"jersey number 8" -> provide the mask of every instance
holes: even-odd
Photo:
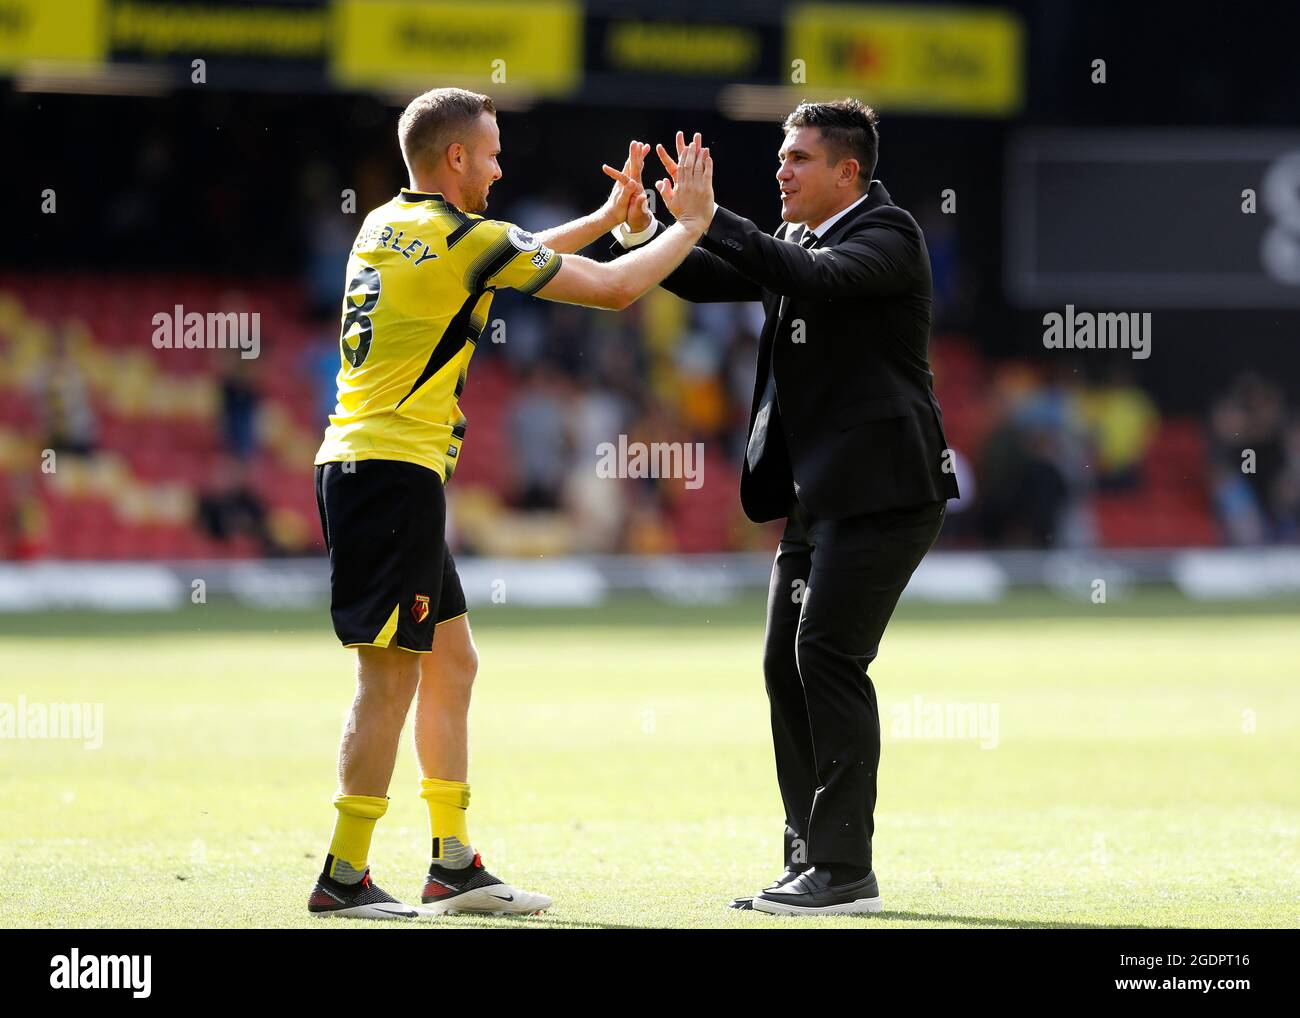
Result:
[[[381,282],[379,273],[374,267],[364,266],[349,282],[344,301],[344,313],[340,343],[343,358],[354,368],[359,368],[367,358],[373,338],[373,324],[369,316],[376,306],[380,297]],[[355,325],[357,329],[355,348],[348,346],[347,338]],[[359,298],[360,303],[354,303]]]

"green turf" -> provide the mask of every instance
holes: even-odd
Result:
[[[549,915],[526,920],[452,918],[400,924],[403,928],[621,926],[1261,926],[1300,926],[1300,626],[1289,604],[1237,614],[1141,599],[1126,605],[1047,604],[962,613],[905,606],[887,635],[874,670],[885,732],[874,861],[887,911],[873,918],[787,919],[724,910],[724,901],[764,883],[780,869],[780,818],[759,662],[761,605],[751,600],[718,609],[617,606],[600,613],[474,612],[482,663],[472,718],[472,839],[494,871],[557,899]],[[336,926],[308,917],[304,904],[333,820],[335,745],[351,692],[350,655],[334,646],[321,616],[245,612],[213,605],[206,614],[122,618],[115,636],[102,615],[7,619],[0,641],[0,701],[103,703],[105,744],[95,751],[67,741],[0,740],[0,926]],[[371,857],[378,882],[400,896],[418,895],[429,840],[413,754],[407,741]],[[995,749],[969,738],[903,739],[895,731],[896,707],[922,701],[997,704],[999,728]]]

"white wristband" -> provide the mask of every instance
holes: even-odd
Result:
[[[650,239],[657,231],[660,225],[657,219],[652,217],[651,224],[643,230],[634,233],[629,230],[626,223],[622,223],[611,231],[614,238],[625,248],[635,247]]]

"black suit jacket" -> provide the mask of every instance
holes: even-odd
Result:
[[[873,179],[866,198],[808,251],[795,243],[804,228],[783,223],[772,237],[750,221],[719,207],[701,242],[661,285],[682,298],[696,302],[762,300],[765,310],[749,424],[751,436],[770,368],[774,374],[779,412],[772,415],[763,454],[754,469],[742,462],[741,503],[751,521],[763,522],[787,516],[795,499],[814,516],[830,519],[959,497],[928,362],[932,286],[928,250],[913,216],[895,205],[881,182]]]

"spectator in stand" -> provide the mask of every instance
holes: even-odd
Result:
[[[1210,421],[1213,497],[1228,542],[1235,544],[1251,544],[1284,540],[1295,533],[1295,498],[1297,469],[1296,442],[1288,433],[1286,408],[1281,390],[1252,371],[1240,375],[1212,408]]]
[[[960,497],[948,500],[945,524],[936,547],[968,545],[977,535],[978,514],[971,510],[980,503],[973,463],[954,445],[950,445],[951,468],[957,479]]]
[[[73,337],[66,328],[54,332],[49,360],[37,371],[34,387],[42,412],[46,447],[52,450],[78,456],[88,456],[94,451],[96,443],[96,424],[88,381],[77,359]]]
[[[1284,442],[1286,462],[1278,481],[1276,501],[1279,539],[1293,544],[1300,536],[1300,415],[1293,416],[1287,427]]]
[[[546,304],[545,340],[540,352],[540,360],[551,366],[561,376],[569,379],[590,377],[598,360],[592,327],[593,317],[587,310],[578,306],[552,302]]]
[[[357,215],[345,212],[341,186],[328,166],[321,161],[312,161],[302,172],[301,193],[308,211],[307,215],[305,280],[308,292],[309,308],[312,314],[338,314],[340,287],[343,283],[349,254],[357,229]]]
[[[1061,436],[1049,430],[1031,430],[1026,437],[1025,458],[1021,468],[1016,502],[1018,509],[1017,516],[1028,544],[1033,547],[1048,548],[1062,544],[1062,525],[1070,504],[1071,486],[1060,464]]]
[[[475,354],[476,361],[502,356],[516,371],[525,372],[543,358],[550,332],[548,315],[552,304],[537,300],[509,289],[499,290],[492,307],[492,317],[478,341]]]
[[[758,347],[761,322],[755,327],[750,315],[742,314],[725,355],[721,370],[722,382],[726,391],[729,408],[729,423],[723,434],[722,451],[730,462],[738,465],[745,450],[747,425],[753,386],[754,368]]]
[[[267,513],[250,480],[246,465],[233,456],[223,456],[219,461],[211,486],[200,495],[196,507],[196,521],[208,536],[220,542],[227,542],[239,536],[246,536],[256,541],[262,554],[269,556],[281,554],[282,550],[272,536],[267,523]]]
[[[259,395],[253,381],[251,361],[240,357],[238,350],[219,351],[222,431],[227,451],[240,460],[249,460],[256,450],[256,417]]]
[[[493,317],[479,341],[476,357],[494,357],[503,354],[515,369],[526,372],[541,359],[568,363],[570,359],[580,361],[582,354],[569,351],[567,347],[576,334],[580,344],[592,315],[579,309],[535,299],[503,287],[494,298]],[[541,231],[558,222],[568,222],[582,214],[561,184],[553,184],[541,196],[523,199],[509,207],[504,218],[528,231]],[[498,330],[497,322],[504,326],[504,331]],[[491,219],[496,213],[487,212]]]
[[[652,489],[638,485],[631,496],[623,540],[624,549],[633,554],[646,555],[670,554],[676,551],[675,537],[661,505],[661,500]]]
[[[689,335],[677,351],[674,365],[676,373],[675,389],[677,394],[676,408],[682,424],[693,440],[701,439],[708,442],[721,438],[723,431],[729,424],[726,394],[720,375],[721,352]]]
[[[1040,547],[1085,545],[1092,542],[1086,498],[1095,483],[1095,471],[1091,465],[1090,443],[1081,407],[1081,386],[1076,368],[1066,361],[1054,358],[1046,364],[1044,383],[1024,396],[1016,408],[1016,418],[1026,434],[1027,468],[1023,481],[1028,487],[1023,496],[1030,543]],[[1049,523],[1044,514],[1050,511],[1056,515]]]
[[[50,550],[49,526],[44,507],[39,496],[33,473],[16,471],[7,476],[0,472],[0,561],[10,560],[19,561],[41,558]]]
[[[536,366],[524,376],[522,394],[510,412],[509,428],[515,460],[515,504],[517,508],[551,510],[558,508],[570,458],[570,444],[566,415],[565,379],[545,363]]]
[[[1000,372],[994,384],[991,408],[997,422],[985,440],[977,473],[981,489],[981,520],[984,539],[992,546],[1052,547],[1078,540],[1071,531],[1073,510],[1087,486],[1086,445],[1075,388],[1063,374],[1046,386],[1020,365],[1009,365]]]
[[[1143,462],[1159,428],[1159,413],[1150,397],[1134,383],[1130,369],[1116,365],[1103,383],[1081,397],[1082,412],[1095,449],[1096,481],[1099,491],[1132,491],[1141,485]]]
[[[645,380],[648,372],[642,301],[620,314],[600,317],[596,320],[592,362],[593,371],[591,379],[593,386],[610,391],[621,400],[626,413],[630,413],[630,407],[644,397]]]
[[[337,377],[342,365],[340,346],[340,314],[335,307],[329,311],[313,316],[314,337],[303,352],[303,369],[312,382],[315,394],[317,413],[323,428],[324,423],[335,410],[338,390]]]
[[[570,192],[565,187],[562,181],[551,177],[548,181],[539,181],[545,190],[513,203],[508,212],[507,218],[525,230],[539,232],[548,229],[556,223],[566,223],[584,214]]]
[[[631,412],[631,402],[620,393],[606,386],[591,386],[580,389],[572,401],[570,410],[572,449],[563,492],[563,508],[573,524],[575,543],[584,552],[607,552],[617,550],[627,511],[626,490],[622,481],[598,476],[595,467],[598,447],[605,442],[617,443],[619,434],[625,433]]]
[[[933,292],[933,313],[936,331],[943,331],[968,320],[970,316],[970,293],[965,281],[958,233],[954,224],[954,216],[943,213],[937,205],[931,205],[924,209],[920,219],[931,264]]]

